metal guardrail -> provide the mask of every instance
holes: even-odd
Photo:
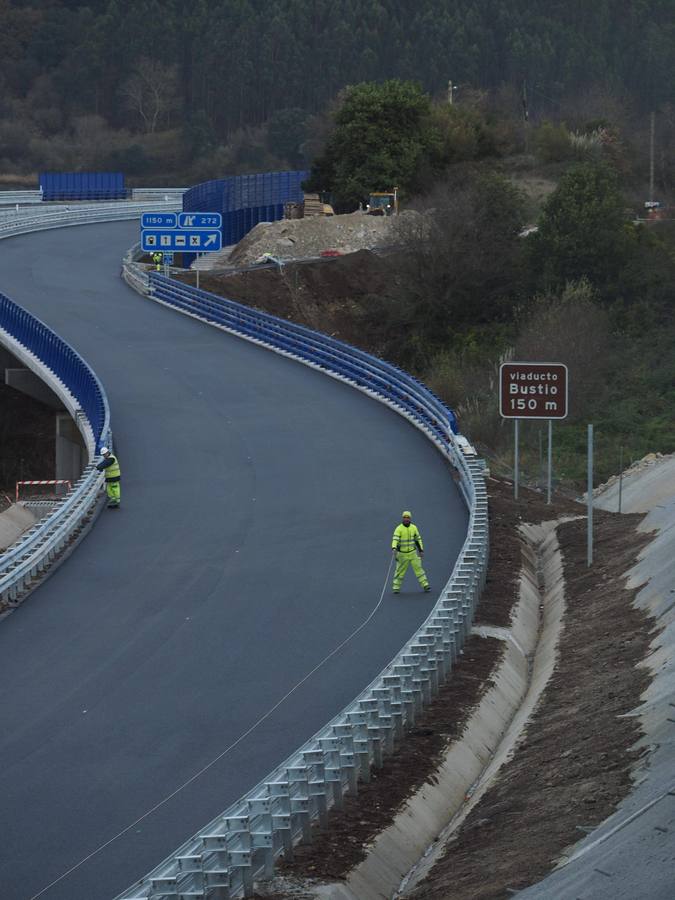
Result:
[[[175,187],[169,188],[146,188],[142,187],[132,189],[131,194],[132,201],[141,201],[146,198],[153,200],[156,199],[172,200],[182,202],[182,196],[189,188],[179,188]]]
[[[130,200],[134,202],[143,202],[144,200],[182,202],[182,195],[189,189],[181,187],[159,188],[144,187],[130,189]],[[42,189],[36,190],[22,190],[8,191],[0,190],[0,207],[11,205],[19,205],[40,204],[44,203]]]
[[[178,201],[154,201],[129,203],[122,201],[94,204],[68,204],[46,207],[29,207],[16,210],[0,211],[0,239],[30,232],[54,228],[135,219],[139,218],[144,211],[174,211],[182,209],[182,203]]]
[[[133,289],[142,294],[147,294],[149,287],[149,270],[137,262],[144,255],[139,242],[132,246],[127,252],[122,261],[122,277]]]
[[[382,673],[346,708],[270,774],[137,883],[119,895],[115,900],[180,900],[187,897],[220,900],[253,896],[255,878],[271,878],[277,857],[292,858],[294,844],[312,841],[314,825],[326,826],[328,811],[342,807],[345,795],[356,794],[359,781],[369,782],[371,769],[381,767],[385,758],[393,753],[453,667],[470,628],[472,617],[484,583],[489,548],[487,498],[482,466],[466,439],[454,433],[455,416],[423,385],[408,374],[361,351],[303,327],[176,282],[152,272],[148,278],[150,296],[160,302],[299,361],[347,383],[391,407],[425,433],[459,472],[461,489],[470,512],[468,534],[451,575],[427,620]]]
[[[4,206],[9,204],[14,205],[18,204],[21,205],[42,203],[43,194],[41,189],[36,190],[0,191],[0,206]]]
[[[54,510],[30,529],[5,553],[0,556],[0,600],[9,605],[14,604],[31,585],[41,577],[79,532],[86,518],[91,515],[97,503],[104,477],[90,464],[85,469],[66,499],[60,502]]]

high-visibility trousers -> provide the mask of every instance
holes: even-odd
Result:
[[[119,505],[121,497],[121,489],[119,481],[111,482],[106,482],[106,490],[109,504]]]
[[[426,588],[429,584],[426,574],[422,566],[421,559],[416,551],[405,553],[399,551],[396,555],[396,567],[393,579],[392,589],[395,591],[399,590],[405,574],[409,566],[412,566],[413,571],[422,587]]]

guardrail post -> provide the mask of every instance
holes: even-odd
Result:
[[[371,757],[370,750],[367,738],[366,717],[363,712],[354,712],[352,713],[347,713],[346,717],[353,734],[352,743],[354,753],[359,762],[358,769],[358,777],[365,783],[370,782],[370,767]]]
[[[325,827],[327,823],[328,795],[328,787],[325,775],[325,766],[324,753],[318,750],[305,751],[301,754],[303,761],[308,768],[308,793],[311,801],[316,811],[316,815],[320,826]]]
[[[319,745],[324,753],[325,761],[324,769],[326,782],[331,785],[333,796],[333,806],[340,810],[344,807],[343,793],[345,770],[343,763],[348,762],[341,752],[340,741],[335,737],[331,738],[322,738],[318,740]]]
[[[413,666],[398,663],[393,666],[393,672],[400,677],[401,685],[400,695],[403,708],[403,727],[404,731],[412,727],[415,721],[417,708],[417,693],[413,688]]]
[[[389,702],[394,729],[394,742],[399,745],[404,735],[404,727],[405,711],[402,692],[403,686],[403,681],[399,673],[391,673],[383,675],[382,680],[384,688],[390,691],[391,698]]]
[[[446,608],[438,611],[434,617],[434,621],[439,623],[443,631],[443,636],[442,640],[443,652],[447,661],[448,673],[452,669],[458,657],[461,643],[457,611],[455,607],[449,606]]]
[[[340,747],[339,760],[340,758],[340,766],[347,778],[347,793],[353,796],[357,795],[357,789],[358,776],[355,759],[355,755],[353,736],[353,730],[351,725],[345,723],[333,725],[333,731],[338,739]]]

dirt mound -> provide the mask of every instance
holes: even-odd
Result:
[[[307,263],[290,263],[281,267],[255,269],[231,274],[212,271],[200,273],[200,285],[202,289],[310,327],[369,350],[358,325],[359,319],[354,313],[367,299],[368,295],[382,295],[395,277],[391,261],[366,250],[340,257]],[[192,285],[196,283],[195,274],[191,272],[175,276],[180,280]]]
[[[260,223],[240,241],[229,257],[229,264],[236,266],[251,265],[266,255],[285,260],[319,256],[324,250],[337,250],[345,254],[364,249],[372,249],[389,244],[394,240],[395,226],[397,219],[379,216],[369,216],[359,211],[351,214],[328,217],[318,216],[295,220],[285,220],[273,223]],[[407,216],[416,214],[408,212],[401,215]]]

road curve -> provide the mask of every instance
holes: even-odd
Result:
[[[371,623],[270,715],[269,710],[368,616],[380,597],[389,560],[389,536],[403,507],[411,507],[427,544],[427,569],[435,589],[446,581],[466,533],[467,515],[445,463],[430,443],[405,420],[344,384],[139,297],[119,279],[120,258],[139,232],[131,222],[45,232],[0,242],[0,289],[42,319],[82,354],[103,381],[110,400],[113,431],[123,470],[122,510],[105,512],[79,548],[21,607],[0,623],[0,896],[5,900],[107,900],[142,875],[260,779],[349,702],[395,654],[424,619],[436,595],[420,594],[410,575],[399,598],[388,593]]]

